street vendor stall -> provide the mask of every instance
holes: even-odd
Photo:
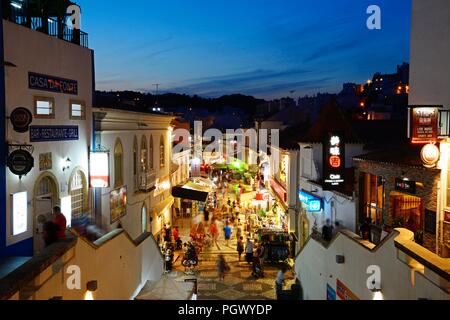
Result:
[[[275,263],[277,262],[284,261],[289,258],[289,244],[290,238],[289,233],[283,230],[271,229],[262,228],[258,230],[258,237],[260,242],[264,242],[266,250],[265,252],[266,256],[265,259],[266,261]]]

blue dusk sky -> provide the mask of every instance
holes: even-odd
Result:
[[[89,33],[89,47],[95,50],[97,90],[134,90],[155,92],[153,84],[160,83],[160,92],[173,92],[215,97],[225,94],[240,93],[262,98],[293,97],[320,92],[338,92],[344,82],[364,82],[375,72],[395,72],[396,65],[409,60],[409,49],[411,0],[212,0],[137,0],[131,1],[77,0],[82,9],[82,30]],[[366,12],[369,5],[378,5],[381,9],[382,30],[369,30],[366,26],[366,21],[369,16]]]

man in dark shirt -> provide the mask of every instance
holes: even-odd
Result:
[[[291,285],[291,299],[294,300],[303,300],[303,289],[299,279],[297,278],[296,277],[295,283]]]
[[[325,241],[331,241],[332,238],[333,228],[331,225],[330,219],[327,219],[326,221],[326,225],[323,226],[322,231],[322,236]]]
[[[46,221],[43,226],[43,236],[45,244],[45,247],[47,247],[58,240],[58,233],[59,227],[52,221]]]
[[[57,235],[58,238],[60,239],[65,238],[65,234],[67,225],[67,222],[65,216],[61,213],[61,209],[59,206],[55,206],[53,209],[53,223],[58,226]]]
[[[371,220],[370,218],[366,218],[366,219],[362,225],[360,227],[361,238],[362,236],[363,240],[366,240],[371,241],[371,232],[370,228]]]

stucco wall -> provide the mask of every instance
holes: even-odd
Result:
[[[28,225],[27,232],[13,237],[10,233],[11,227],[10,214],[11,210],[10,197],[6,197],[6,224],[7,236],[6,241],[8,246],[33,236],[34,214],[33,189],[38,176],[44,172],[39,170],[39,154],[52,152],[53,169],[45,171],[54,175],[59,193],[59,198],[67,195],[69,178],[74,168],[79,167],[87,177],[88,173],[88,150],[91,139],[91,132],[92,82],[93,72],[92,68],[93,52],[88,49],[48,36],[44,34],[4,20],[4,32],[5,60],[16,65],[6,67],[6,113],[7,117],[16,107],[24,107],[28,109],[34,114],[34,96],[54,97],[55,119],[33,119],[32,125],[78,125],[80,138],[76,141],[39,142],[31,143],[33,147],[34,167],[28,174],[21,179],[6,168],[6,176],[7,194],[22,191],[28,191]],[[34,72],[78,81],[78,95],[73,95],[28,89],[28,72]],[[83,100],[86,104],[86,120],[69,120],[69,103],[70,99]],[[30,144],[29,132],[21,133],[15,132],[8,120],[7,125],[6,139],[11,143]],[[63,171],[61,161],[69,157],[72,163],[69,170]]]

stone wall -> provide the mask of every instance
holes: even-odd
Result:
[[[384,223],[390,223],[389,216],[390,205],[389,196],[392,191],[395,191],[395,178],[406,177],[410,180],[422,183],[424,186],[416,186],[416,193],[411,195],[422,198],[423,204],[423,209],[428,209],[435,212],[437,211],[437,195],[438,185],[440,182],[440,170],[436,169],[428,169],[424,167],[416,167],[404,165],[384,163],[364,160],[355,160],[355,188],[356,198],[355,200],[358,223],[360,222],[359,193],[359,177],[360,173],[369,173],[377,176],[381,176],[385,179],[384,190],[385,198],[384,196],[383,219]],[[403,193],[408,194],[407,192],[401,191]]]

